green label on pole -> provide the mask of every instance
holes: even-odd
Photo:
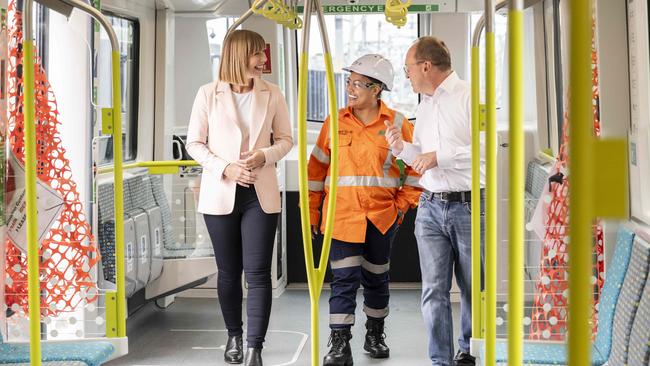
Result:
[[[383,5],[360,4],[358,5],[323,5],[323,14],[346,14],[369,13],[383,13],[386,7]],[[439,12],[439,4],[429,4],[427,5],[413,5],[409,6],[408,11],[412,13]],[[304,6],[298,6],[297,9],[298,13],[304,13]]]

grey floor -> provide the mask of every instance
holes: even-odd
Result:
[[[227,336],[217,299],[178,298],[172,306],[165,310],[158,309],[153,304],[149,304],[128,319],[129,355],[106,364],[110,366],[127,365],[131,366],[168,365],[227,365],[223,360],[223,351]],[[391,358],[383,360],[370,359],[362,349],[365,330],[364,325],[365,317],[360,308],[357,308],[357,323],[353,329],[352,349],[355,365],[392,365],[409,366],[428,365],[426,350],[427,339],[421,318],[419,302],[420,290],[399,290],[391,290],[391,311],[386,324],[387,343],[391,349]],[[263,353],[265,366],[311,365],[309,297],[307,290],[294,290],[288,289],[278,298],[274,299],[271,319]],[[328,350],[327,344],[329,332],[327,324],[329,291],[323,291],[320,303],[320,360]],[[456,339],[458,332],[459,305],[453,303],[453,314]],[[360,291],[357,304],[363,303]]]

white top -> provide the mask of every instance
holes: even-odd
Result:
[[[252,126],[252,91],[244,93],[237,93],[233,91],[232,93],[235,106],[237,111],[237,115],[240,123],[240,128],[242,133],[242,137],[241,152],[249,151],[249,144],[250,126]]]
[[[433,95],[422,95],[422,99],[417,109],[413,143],[404,142],[404,149],[397,157],[410,165],[419,154],[437,151],[438,166],[425,172],[420,181],[420,185],[430,192],[446,192],[467,191],[471,190],[471,89],[469,83],[460,79],[456,73],[452,72],[440,85],[435,91]],[[484,134],[481,132],[481,187],[485,186]]]

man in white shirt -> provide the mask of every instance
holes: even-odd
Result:
[[[469,83],[460,79],[452,69],[450,53],[444,42],[434,37],[420,37],[410,48],[406,54],[404,70],[412,85],[414,92],[423,94],[417,110],[413,143],[404,142],[398,130],[387,123],[386,138],[391,147],[393,154],[422,175],[420,183],[425,189],[420,198],[415,227],[422,274],[422,312],[429,335],[429,356],[433,366],[474,365],[476,360],[468,353],[471,331],[471,92]],[[451,281],[454,273],[461,292],[461,329],[458,352],[454,358],[452,315],[450,300]],[[481,238],[483,243],[483,225],[484,209],[481,201]],[[484,185],[484,164],[481,168],[481,186]]]

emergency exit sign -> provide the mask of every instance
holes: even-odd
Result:
[[[323,10],[324,14],[347,14],[370,13],[384,13],[385,9],[385,5],[324,5]],[[409,6],[408,11],[411,13],[434,12],[439,12],[439,4],[428,4],[426,5],[413,5]],[[304,9],[304,6],[298,6],[297,9],[299,13],[303,13]]]

